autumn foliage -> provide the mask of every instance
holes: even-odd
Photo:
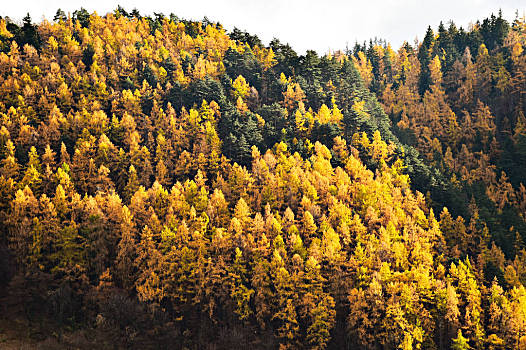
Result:
[[[237,29],[228,34],[219,23],[188,21],[161,15],[146,17],[120,9],[103,16],[81,10],[67,16],[59,10],[53,22],[34,24],[26,17],[23,27],[0,18],[0,281],[0,296],[8,319],[20,318],[57,348],[114,348],[425,349],[526,349],[526,251],[524,247],[526,204],[525,173],[521,170],[526,154],[524,19],[510,25],[499,15],[465,31],[441,26],[437,36],[430,28],[422,44],[394,49],[377,42],[321,57],[310,50],[302,57],[276,39],[265,47],[258,38]]]

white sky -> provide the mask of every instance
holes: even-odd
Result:
[[[439,1],[419,0],[328,0],[321,1],[301,0],[265,0],[261,1],[245,0],[174,0],[170,1],[152,0],[143,1],[135,0],[1,0],[0,14],[19,21],[29,11],[34,21],[39,21],[43,18],[52,19],[59,7],[67,13],[83,7],[90,12],[96,11],[100,15],[113,11],[119,4],[129,12],[135,7],[143,14],[152,14],[153,12],[172,13],[182,18],[199,20],[206,16],[212,21],[221,23],[228,31],[236,27],[259,36],[266,45],[274,36],[284,43],[289,43],[298,53],[304,53],[308,49],[315,49],[320,55],[330,50],[345,49],[347,43],[352,48],[356,40],[360,42],[376,37],[387,39],[395,49],[406,40],[413,44],[415,38],[422,39],[429,24],[435,31],[441,19],[445,23],[452,19],[458,26],[467,27],[469,23],[489,16],[492,12],[496,14],[501,8],[506,19],[513,20],[517,9],[521,18],[526,10],[526,2],[522,0],[443,0]]]

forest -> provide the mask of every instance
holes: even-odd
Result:
[[[526,349],[526,20],[517,16],[510,22],[499,12],[462,29],[451,22],[428,28],[423,41],[394,48],[384,40],[376,39],[322,55],[310,50],[302,55],[276,38],[266,45],[255,35],[208,20],[192,21],[159,13],[149,16],[119,8],[102,16],[82,8],[68,15],[59,9],[53,19],[34,23],[28,14],[21,23],[0,16],[0,348],[71,349],[319,349],[409,350]]]

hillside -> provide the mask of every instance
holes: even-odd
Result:
[[[526,67],[526,22],[520,18],[511,23],[493,15],[465,30],[452,24],[428,30],[424,42],[394,50],[387,43],[375,41],[319,57],[313,50],[301,55],[275,38],[267,47],[252,34],[235,29],[228,33],[219,23],[186,21],[174,15],[143,16],[120,8],[103,16],[80,9],[67,17],[60,9],[52,22],[33,23],[28,15],[21,26],[0,17],[0,306],[0,347],[25,342],[30,347],[48,349],[232,349],[526,349],[526,173],[526,121],[525,117]]]

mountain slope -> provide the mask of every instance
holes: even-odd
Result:
[[[458,177],[429,155],[428,137],[473,147],[486,147],[491,135],[477,134],[478,141],[454,140],[442,126],[456,100],[442,89],[441,58],[430,60],[430,37],[417,50],[406,46],[396,53],[375,45],[368,52],[340,53],[319,57],[313,51],[300,56],[276,39],[265,48],[256,36],[236,30],[228,35],[219,23],[182,21],[175,16],[150,18],[119,9],[102,17],[81,9],[69,17],[58,11],[54,21],[34,25],[27,17],[22,27],[0,18],[0,251],[3,299],[9,318],[27,324],[28,334],[50,347],[153,348],[349,348],[380,349],[517,348],[524,345],[526,291],[523,286],[524,255],[519,248],[505,254],[497,245],[502,227],[513,222],[500,215],[494,224],[476,196],[462,193],[477,183]],[[486,107],[475,107],[479,129],[490,124]],[[511,234],[522,235],[522,216],[515,214]],[[522,21],[505,34],[523,41]],[[429,60],[429,82],[417,66]],[[439,115],[429,120],[429,108],[438,105]],[[524,60],[524,54],[517,48],[516,60]],[[374,62],[371,55],[380,54],[383,60]],[[495,51],[504,44],[496,40]]]

